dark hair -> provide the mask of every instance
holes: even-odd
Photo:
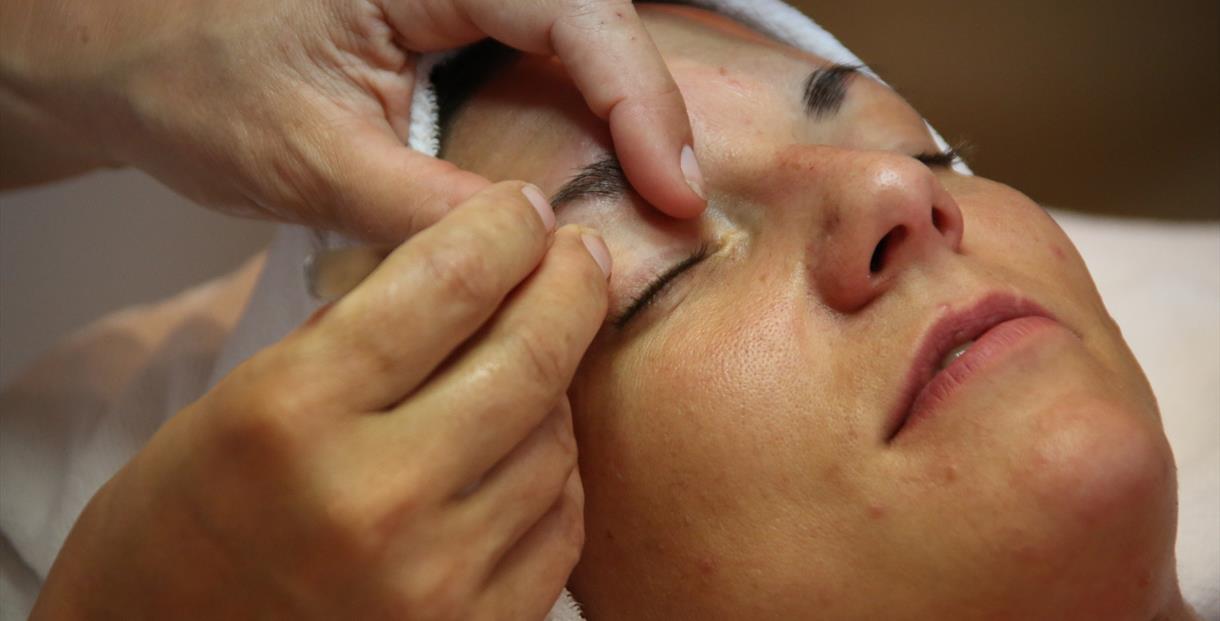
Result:
[[[473,95],[520,53],[492,39],[486,39],[461,50],[453,57],[434,68],[431,77],[437,99],[439,136],[442,158],[447,136],[454,116]]]

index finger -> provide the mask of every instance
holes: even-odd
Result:
[[[450,215],[397,248],[367,278],[320,319],[301,345],[304,357],[323,370],[318,386],[327,396],[367,413],[400,402],[492,316],[505,296],[533,271],[546,252],[554,215],[537,188],[516,180],[491,185],[458,207]]]
[[[609,122],[614,145],[623,170],[633,187],[650,203],[673,217],[693,217],[703,212],[706,202],[689,119],[683,97],[630,0],[538,0],[506,3],[502,0],[386,0],[388,17],[408,47],[418,51],[444,49],[471,42],[486,35],[515,48],[536,54],[557,54],[593,112]]]
[[[560,58],[593,112],[608,121],[618,159],[633,187],[650,203],[674,218],[698,216],[706,206],[703,181],[695,153],[689,116],[681,93],[635,9],[628,0],[579,3],[563,3],[567,12],[556,19],[550,37],[553,50]]]

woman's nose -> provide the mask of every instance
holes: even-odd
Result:
[[[913,158],[891,153],[865,152],[845,156],[837,173],[824,177],[822,216],[823,230],[812,250],[811,265],[813,282],[825,304],[841,312],[852,312],[867,305],[893,286],[905,272],[940,256],[959,252],[963,233],[963,217],[957,204],[928,167]]]

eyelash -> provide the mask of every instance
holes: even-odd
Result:
[[[630,303],[620,316],[613,321],[614,326],[621,329],[629,321],[653,303],[668,285],[681,274],[698,264],[710,254],[710,246],[705,243],[685,259],[672,267],[656,279]],[[925,152],[912,157],[929,167],[950,167],[960,160],[960,155],[956,149],[950,148],[937,152]]]
[[[710,244],[704,243],[689,256],[669,269],[656,279],[626,307],[620,316],[613,321],[614,326],[621,329],[630,320],[652,304],[668,285],[681,274],[707,258],[711,253]]]
[[[929,167],[950,167],[960,161],[960,154],[955,148],[949,148],[938,152],[925,152],[914,156],[914,158]]]

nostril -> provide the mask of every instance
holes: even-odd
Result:
[[[878,242],[870,259],[870,274],[876,274],[880,272],[884,269],[889,251],[895,246],[899,244],[907,234],[906,228],[902,226],[898,226],[890,231]]]
[[[931,221],[934,228],[944,234],[944,230],[942,226],[943,219],[939,210],[933,206],[931,216]]]

